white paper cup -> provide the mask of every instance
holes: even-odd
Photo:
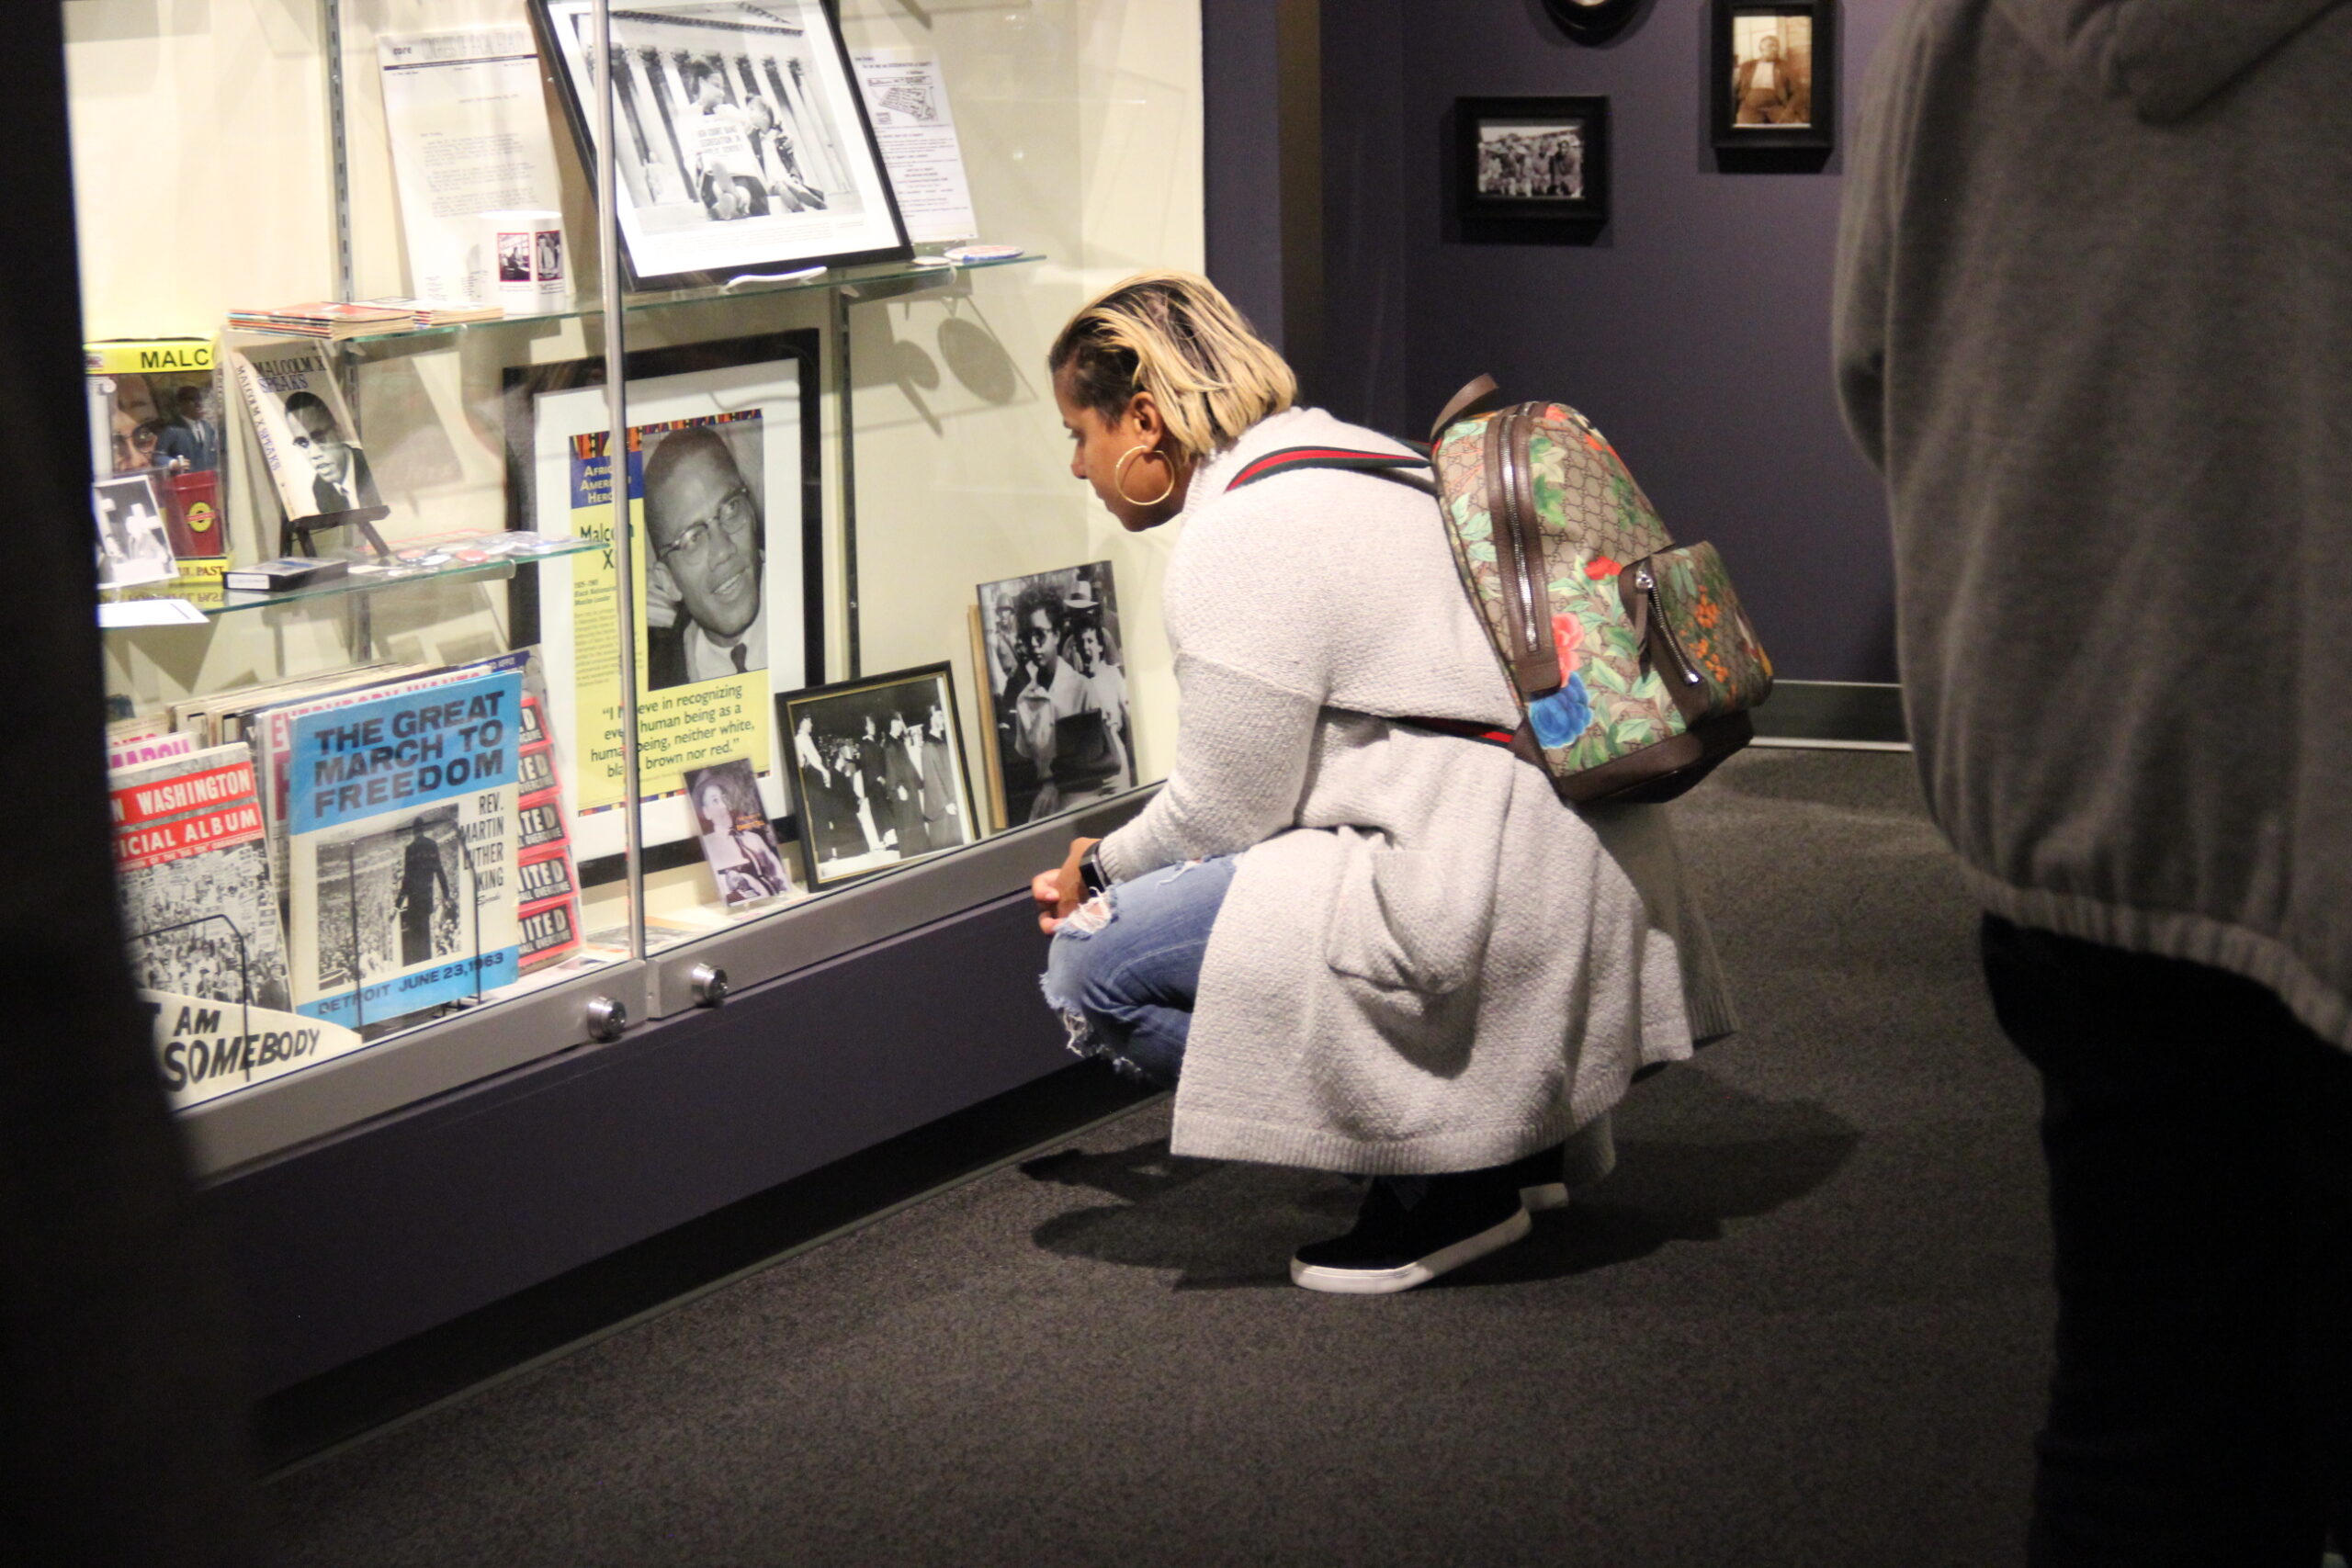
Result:
[[[509,209],[481,213],[485,276],[493,299],[512,314],[538,313],[563,309],[570,301],[567,248],[560,212],[552,209]]]

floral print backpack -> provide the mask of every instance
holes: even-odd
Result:
[[[1464,584],[1521,705],[1524,719],[1514,735],[1429,720],[1408,721],[1507,746],[1545,771],[1562,798],[1575,804],[1665,801],[1681,794],[1754,737],[1748,712],[1770,695],[1772,670],[1712,544],[1676,545],[1614,450],[1584,416],[1561,403],[1528,402],[1494,410],[1496,384],[1483,376],[1458,393],[1432,428],[1431,451],[1441,513]],[[1236,487],[1295,467],[1388,469],[1422,465],[1393,455],[1291,447],[1259,458],[1232,481]]]

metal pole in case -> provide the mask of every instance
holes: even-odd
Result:
[[[344,73],[342,0],[323,0],[324,55],[335,231],[338,299],[347,302],[354,299],[356,282],[352,244],[351,196]]]
[[[608,483],[616,566],[616,604],[621,732],[624,763],[625,859],[630,957],[641,960],[645,953],[638,733],[633,541],[628,491],[628,453],[616,141],[610,0],[594,0],[592,57],[594,62],[597,220],[600,254],[600,291],[605,348],[605,390],[609,427]]]
[[[831,323],[836,382],[836,413],[839,461],[846,634],[846,679],[862,677],[862,609],[860,598],[853,403],[854,387],[851,359],[851,308],[858,290],[846,285],[834,288]]]

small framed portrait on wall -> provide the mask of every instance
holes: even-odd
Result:
[[[1459,215],[1466,224],[1504,220],[1596,228],[1608,218],[1608,98],[1589,96],[1461,98],[1455,102],[1455,139]]]
[[[1756,0],[1713,0],[1711,29],[1713,68],[1709,86],[1712,144],[1721,152],[1775,149],[1827,152],[1833,146],[1837,74],[1834,40],[1835,0],[1811,0],[1807,3],[1758,4]]]

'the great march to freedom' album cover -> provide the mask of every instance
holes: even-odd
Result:
[[[509,983],[519,976],[516,876],[517,765],[522,706],[522,675],[510,671],[384,695],[294,720],[288,818],[293,987],[297,1012],[362,1030]]]

